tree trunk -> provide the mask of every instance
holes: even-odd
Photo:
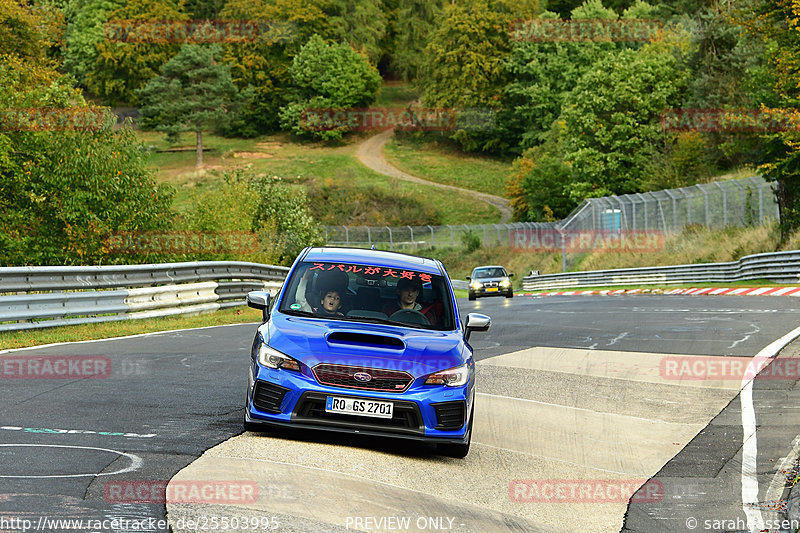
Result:
[[[198,169],[202,168],[203,164],[203,157],[202,136],[202,132],[199,128],[196,132],[197,137],[196,150],[196,168]]]

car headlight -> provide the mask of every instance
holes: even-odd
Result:
[[[480,282],[472,282],[472,284],[470,285],[473,290],[482,288],[483,286],[484,285]]]
[[[262,365],[270,368],[300,371],[299,362],[280,352],[270,347],[266,343],[261,342],[258,352],[258,362]]]
[[[469,377],[469,366],[465,363],[463,365],[429,375],[425,382],[426,385],[444,385],[453,387],[465,385],[468,381]]]
[[[499,285],[504,288],[507,288],[511,286],[511,283],[509,279],[505,279],[501,281],[500,281]]]

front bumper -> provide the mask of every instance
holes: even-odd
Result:
[[[472,380],[462,387],[429,386],[417,385],[417,379],[408,390],[402,393],[357,390],[321,385],[312,377],[296,372],[266,368],[259,365],[252,365],[250,374],[247,406],[245,420],[250,424],[262,424],[266,426],[322,430],[368,435],[385,436],[429,442],[465,442],[468,422],[467,417],[472,405],[474,387]],[[394,405],[391,419],[325,412],[325,401],[328,396],[351,397],[370,400],[391,401]]]

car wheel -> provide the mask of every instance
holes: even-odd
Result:
[[[514,290],[510,291],[506,294],[506,298],[513,298],[514,294],[513,291]]]
[[[437,450],[440,455],[455,458],[463,458],[467,456],[470,448],[472,428],[473,423],[474,405],[470,415],[469,426],[467,432],[466,442],[462,443],[449,443],[437,444]]]
[[[469,292],[468,297],[468,298],[470,301],[474,301],[476,298],[475,294],[473,292]]]

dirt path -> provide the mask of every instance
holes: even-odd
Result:
[[[358,147],[356,154],[358,159],[367,167],[379,173],[387,176],[465,193],[498,209],[501,214],[500,223],[507,223],[511,218],[512,214],[508,200],[500,197],[467,189],[425,180],[403,172],[387,162],[383,155],[383,147],[393,134],[393,130],[388,130],[364,140]]]

